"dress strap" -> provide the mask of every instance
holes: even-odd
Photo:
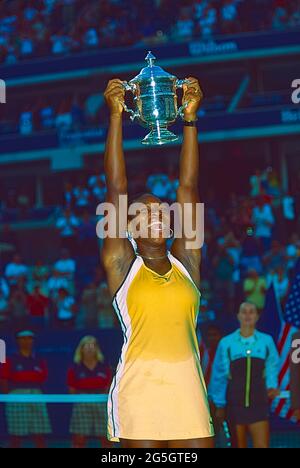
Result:
[[[129,266],[128,270],[122,282],[113,297],[112,302],[112,303],[122,294],[123,294],[124,290],[128,289],[128,288],[132,281],[135,276],[141,267],[143,263],[141,257],[137,256],[135,256],[131,262]]]
[[[167,253],[170,261],[176,265],[181,271],[184,274],[188,277],[195,287],[201,296],[201,292],[196,284],[193,279],[189,272],[182,262],[177,258],[168,250]]]

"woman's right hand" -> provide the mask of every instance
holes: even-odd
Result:
[[[124,108],[123,107],[125,93],[125,89],[123,83],[120,79],[113,79],[108,82],[108,84],[104,94],[105,99],[110,111],[111,116],[121,116]]]

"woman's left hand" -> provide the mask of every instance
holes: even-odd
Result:
[[[183,85],[183,95],[182,104],[188,103],[187,106],[184,110],[184,120],[197,120],[197,112],[200,106],[203,97],[203,93],[197,79],[192,77],[188,77],[189,83]]]

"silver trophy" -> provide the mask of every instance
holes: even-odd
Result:
[[[187,79],[180,80],[167,72],[160,67],[154,64],[155,56],[149,51],[145,59],[148,64],[138,75],[128,82],[124,81],[123,84],[125,89],[132,92],[134,96],[135,110],[130,109],[124,104],[125,111],[130,113],[133,122],[136,118],[141,125],[150,129],[150,131],[142,141],[143,144],[152,145],[160,145],[175,141],[179,138],[175,134],[168,130],[168,126],[175,122],[178,116],[183,117],[183,110],[188,104],[187,102],[182,106],[178,108],[176,90],[189,82]]]

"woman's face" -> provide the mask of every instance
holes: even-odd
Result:
[[[251,327],[255,328],[257,322],[259,318],[259,315],[255,305],[249,304],[244,304],[241,308],[238,314],[238,319],[240,323],[241,327]]]
[[[170,235],[170,214],[167,206],[161,206],[161,200],[154,196],[146,195],[140,198],[136,203],[142,204],[135,207],[137,214],[131,220],[128,225],[128,230],[137,241],[142,238],[146,239],[149,242],[157,244],[163,244]]]
[[[28,336],[29,337],[19,337],[17,340],[18,346],[21,353],[23,352],[26,353],[31,354],[33,349],[33,342],[34,342],[33,338]]]
[[[97,346],[96,342],[88,342],[90,343],[86,343],[82,348],[82,356],[83,360],[87,359],[96,358],[97,352]]]

